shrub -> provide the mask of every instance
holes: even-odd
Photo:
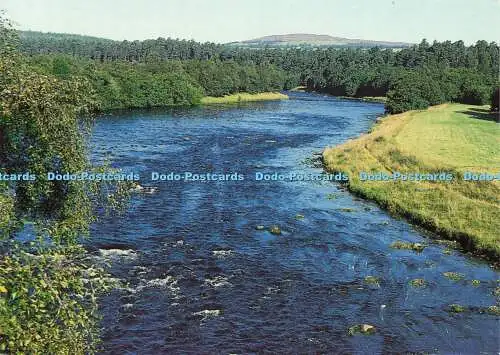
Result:
[[[97,342],[98,330],[97,325],[98,319],[96,296],[109,287],[102,270],[86,267],[76,254],[80,254],[76,248],[56,251],[44,252],[34,255],[19,250],[0,258],[0,352],[17,353],[37,353],[41,354],[70,353],[82,354],[95,352]]]
[[[500,89],[498,86],[494,91],[491,97],[491,111],[495,112],[499,112],[499,105],[500,93]]]

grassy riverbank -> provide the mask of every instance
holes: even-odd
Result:
[[[210,104],[232,104],[244,102],[265,101],[284,100],[288,99],[288,96],[284,94],[276,92],[266,92],[262,93],[258,93],[254,94],[246,93],[241,93],[219,97],[213,97],[209,96],[201,98],[201,104],[207,105]]]
[[[323,155],[326,168],[330,171],[344,171],[351,177],[348,186],[351,191],[364,197],[375,201],[394,214],[403,216],[415,223],[451,239],[459,241],[464,248],[477,252],[495,260],[500,256],[500,219],[500,181],[463,181],[463,172],[500,172],[500,128],[487,111],[487,107],[452,104],[444,104],[422,111],[412,111],[384,118],[367,134],[334,148],[327,148]],[[359,172],[376,173],[431,173],[450,172],[455,176],[451,182],[413,181],[360,181]]]
[[[357,97],[353,97],[343,96],[340,98],[351,100],[367,102],[381,103],[385,103],[387,102],[387,98],[384,96],[373,96]]]

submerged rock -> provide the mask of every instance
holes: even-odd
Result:
[[[446,246],[447,248],[454,249],[458,248],[459,246],[458,242],[450,240],[442,239],[438,239],[434,241],[436,242],[435,243]]]
[[[130,303],[126,303],[128,304],[123,304],[120,308],[120,310],[125,312],[130,311],[133,309],[134,305]]]
[[[136,184],[131,190],[134,192],[138,193],[149,194],[153,194],[157,192],[159,188],[155,187],[146,187],[139,185],[141,184]]]
[[[159,278],[146,281],[147,280],[142,280],[142,285],[136,288],[139,291],[145,288],[158,288],[165,289],[174,296],[178,298],[181,289],[178,285],[178,281],[172,275],[168,275],[164,278]]]
[[[456,313],[462,313],[466,311],[467,309],[466,307],[458,304],[451,304],[448,309],[449,312]]]
[[[355,212],[356,210],[352,208],[341,208],[337,210],[340,210],[338,211],[345,212]]]
[[[500,287],[496,287],[494,291],[493,290],[493,295],[497,296],[495,297],[500,297]]]
[[[490,306],[486,309],[487,313],[495,315],[500,316],[500,307],[495,305],[491,306]]]
[[[136,251],[129,249],[99,249],[99,252],[100,256],[106,259],[116,259],[120,258],[127,259],[136,259],[137,255]]]
[[[375,276],[366,276],[364,279],[365,283],[369,284],[370,285],[380,285],[380,278]]]
[[[207,285],[215,288],[223,286],[230,286],[231,284],[228,280],[228,279],[222,276],[217,276],[211,279],[205,279],[205,284]]]
[[[158,278],[147,281],[146,284],[147,287],[166,287],[172,284],[176,284],[177,282],[173,276],[169,275],[167,275],[166,278]]]
[[[214,256],[215,256],[219,258],[224,258],[229,256],[233,254],[233,251],[231,250],[213,250],[212,252]]]
[[[456,281],[462,280],[462,279],[466,276],[460,273],[454,272],[445,272],[444,271],[443,276],[451,280]]]
[[[201,311],[192,313],[195,316],[201,316],[203,321],[209,318],[217,317],[221,315],[222,314],[222,310],[216,309],[210,310],[206,309]]]
[[[294,217],[299,220],[306,218],[305,217],[305,216],[301,214],[298,214]]]
[[[369,335],[373,334],[376,332],[376,328],[372,325],[366,324],[358,324],[350,327],[349,326],[348,333],[351,337],[352,336],[356,334],[360,334]]]
[[[418,252],[422,252],[425,248],[426,246],[420,243],[416,243],[400,241],[395,241],[389,246],[394,249],[407,250],[412,250]]]
[[[276,235],[281,235],[281,230],[279,226],[275,225],[273,226],[271,226],[269,230],[270,233]]]
[[[418,278],[420,279],[414,279],[409,282],[410,285],[414,287],[422,287],[426,286],[426,283],[424,279]]]

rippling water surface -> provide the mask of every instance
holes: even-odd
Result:
[[[124,216],[105,219],[94,226],[89,246],[101,259],[111,263],[111,271],[125,285],[102,299],[104,353],[125,354],[204,353],[356,353],[419,352],[432,353],[495,354],[499,352],[498,317],[480,311],[496,303],[494,293],[499,275],[486,264],[455,251],[447,255],[444,247],[403,221],[394,219],[371,203],[357,199],[331,182],[254,181],[255,172],[283,172],[321,173],[306,160],[327,146],[339,144],[368,130],[376,116],[383,113],[383,105],[342,100],[310,94],[292,94],[289,101],[250,104],[238,107],[216,107],[121,113],[99,119],[94,129],[92,158],[96,161],[108,158],[114,166],[141,173],[141,185],[158,187],[154,194],[135,194]],[[153,171],[237,173],[245,175],[245,180],[231,182],[151,182],[148,175]],[[390,244],[397,240],[430,244],[422,253],[390,249]],[[375,335],[347,335],[349,326],[364,323],[377,327]],[[260,225],[279,225],[283,232],[278,236],[255,228]],[[468,312],[454,314],[447,311],[450,304],[467,305]],[[456,272],[464,274],[464,280],[453,281],[443,277],[442,272]],[[410,287],[409,280],[422,277],[429,284],[423,288]],[[380,277],[380,284],[366,284],[365,276]],[[471,286],[472,279],[481,280],[479,286]]]

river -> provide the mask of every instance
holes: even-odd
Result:
[[[478,354],[499,352],[498,317],[479,311],[496,303],[494,293],[500,275],[486,263],[455,250],[445,253],[446,247],[405,221],[392,217],[372,203],[356,198],[336,184],[328,181],[256,181],[255,172],[320,174],[323,170],[308,159],[328,146],[337,145],[368,130],[377,116],[383,113],[383,105],[303,93],[290,93],[290,100],[230,106],[209,106],[200,108],[121,112],[97,119],[92,136],[92,159],[96,162],[108,158],[115,167],[141,174],[141,185],[158,188],[153,194],[135,193],[124,215],[104,218],[93,226],[88,248],[109,264],[111,273],[122,281],[123,286],[101,299],[103,353],[123,354],[294,353],[397,353],[409,352]],[[240,173],[244,181],[149,181],[152,172]],[[397,240],[428,244],[422,253],[391,249],[390,244]],[[375,334],[349,336],[347,330],[353,325],[366,323],[376,327]],[[279,225],[282,233],[277,235],[255,228],[261,226]],[[443,276],[444,271],[464,274],[464,280],[453,281]],[[450,303],[469,307],[465,313],[453,313],[448,311]],[[426,279],[426,287],[412,287],[408,282],[417,278]],[[366,283],[365,276],[379,277],[379,283]],[[476,287],[470,283],[473,279],[482,281]]]

